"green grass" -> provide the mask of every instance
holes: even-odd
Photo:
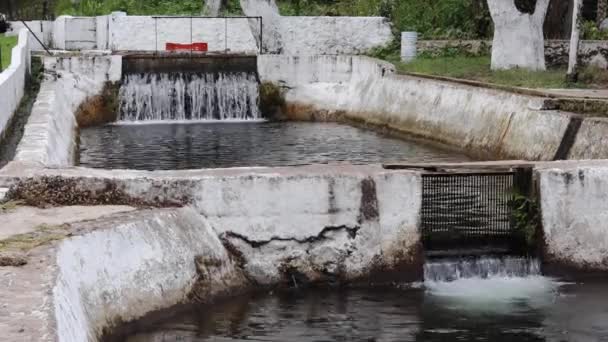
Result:
[[[14,36],[10,36],[0,35],[0,45],[1,61],[0,70],[6,69],[10,65],[12,52],[12,48],[16,45],[18,41],[18,37]]]
[[[561,68],[537,72],[520,69],[501,71],[492,71],[490,68],[490,56],[460,56],[438,57],[420,57],[410,63],[406,64],[400,62],[398,57],[393,55],[385,58],[396,65],[398,72],[404,73],[409,72],[464,79],[515,87],[536,88],[564,88],[573,86],[566,83],[566,70]],[[593,86],[592,81],[589,84],[583,83],[576,84],[577,87],[584,87]]]

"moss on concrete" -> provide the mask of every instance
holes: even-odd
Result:
[[[259,104],[262,114],[267,118],[273,120],[283,120],[283,108],[285,105],[285,95],[283,89],[277,85],[271,82],[264,82],[260,85],[259,92],[260,104]]]
[[[69,225],[54,226],[42,225],[37,227],[35,231],[29,233],[16,235],[4,240],[0,240],[0,252],[7,253],[18,251],[26,252],[36,247],[50,243],[50,242],[60,240],[72,235],[71,234],[68,229]]]
[[[101,125],[116,121],[119,108],[119,100],[118,98],[119,84],[110,82],[106,82],[106,83],[101,94],[92,97],[83,102],[79,107],[76,113],[76,119],[80,128]]]
[[[11,200],[19,200],[26,205],[42,208],[57,206],[88,205],[126,205],[134,207],[155,207],[159,208],[180,207],[191,203],[191,198],[185,195],[177,198],[160,198],[156,197],[147,201],[130,196],[126,193],[124,184],[119,181],[110,179],[94,180],[87,183],[87,179],[69,178],[58,176],[45,176],[38,178],[21,180],[10,188],[6,197]],[[156,186],[163,192],[173,184],[160,183]]]

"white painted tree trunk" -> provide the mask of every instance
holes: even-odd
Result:
[[[572,31],[570,43],[569,56],[569,60],[567,76],[568,80],[574,81],[577,65],[580,35],[580,20],[579,16],[581,11],[582,4],[582,0],[574,0],[574,6],[572,20]]]
[[[221,9],[222,0],[205,0],[204,3],[204,14],[210,16],[218,16]]]
[[[488,0],[488,4],[495,28],[493,41],[491,66],[492,70],[502,70],[516,68],[523,68],[531,70],[546,70],[545,61],[543,27],[544,22],[550,0],[537,0],[535,12],[530,14],[520,12],[515,5],[514,0]]]

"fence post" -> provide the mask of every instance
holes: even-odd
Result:
[[[228,51],[228,41],[227,28],[228,20],[226,16],[225,21],[225,53],[229,52]]]

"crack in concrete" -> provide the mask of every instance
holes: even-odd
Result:
[[[222,238],[235,238],[241,240],[254,248],[259,248],[276,241],[283,242],[295,242],[301,244],[318,242],[327,239],[326,233],[345,230],[351,239],[356,238],[358,232],[361,228],[360,226],[350,227],[343,225],[341,226],[329,226],[324,228],[318,235],[309,237],[305,239],[273,237],[267,240],[252,240],[241,234],[229,231],[224,233]]]

